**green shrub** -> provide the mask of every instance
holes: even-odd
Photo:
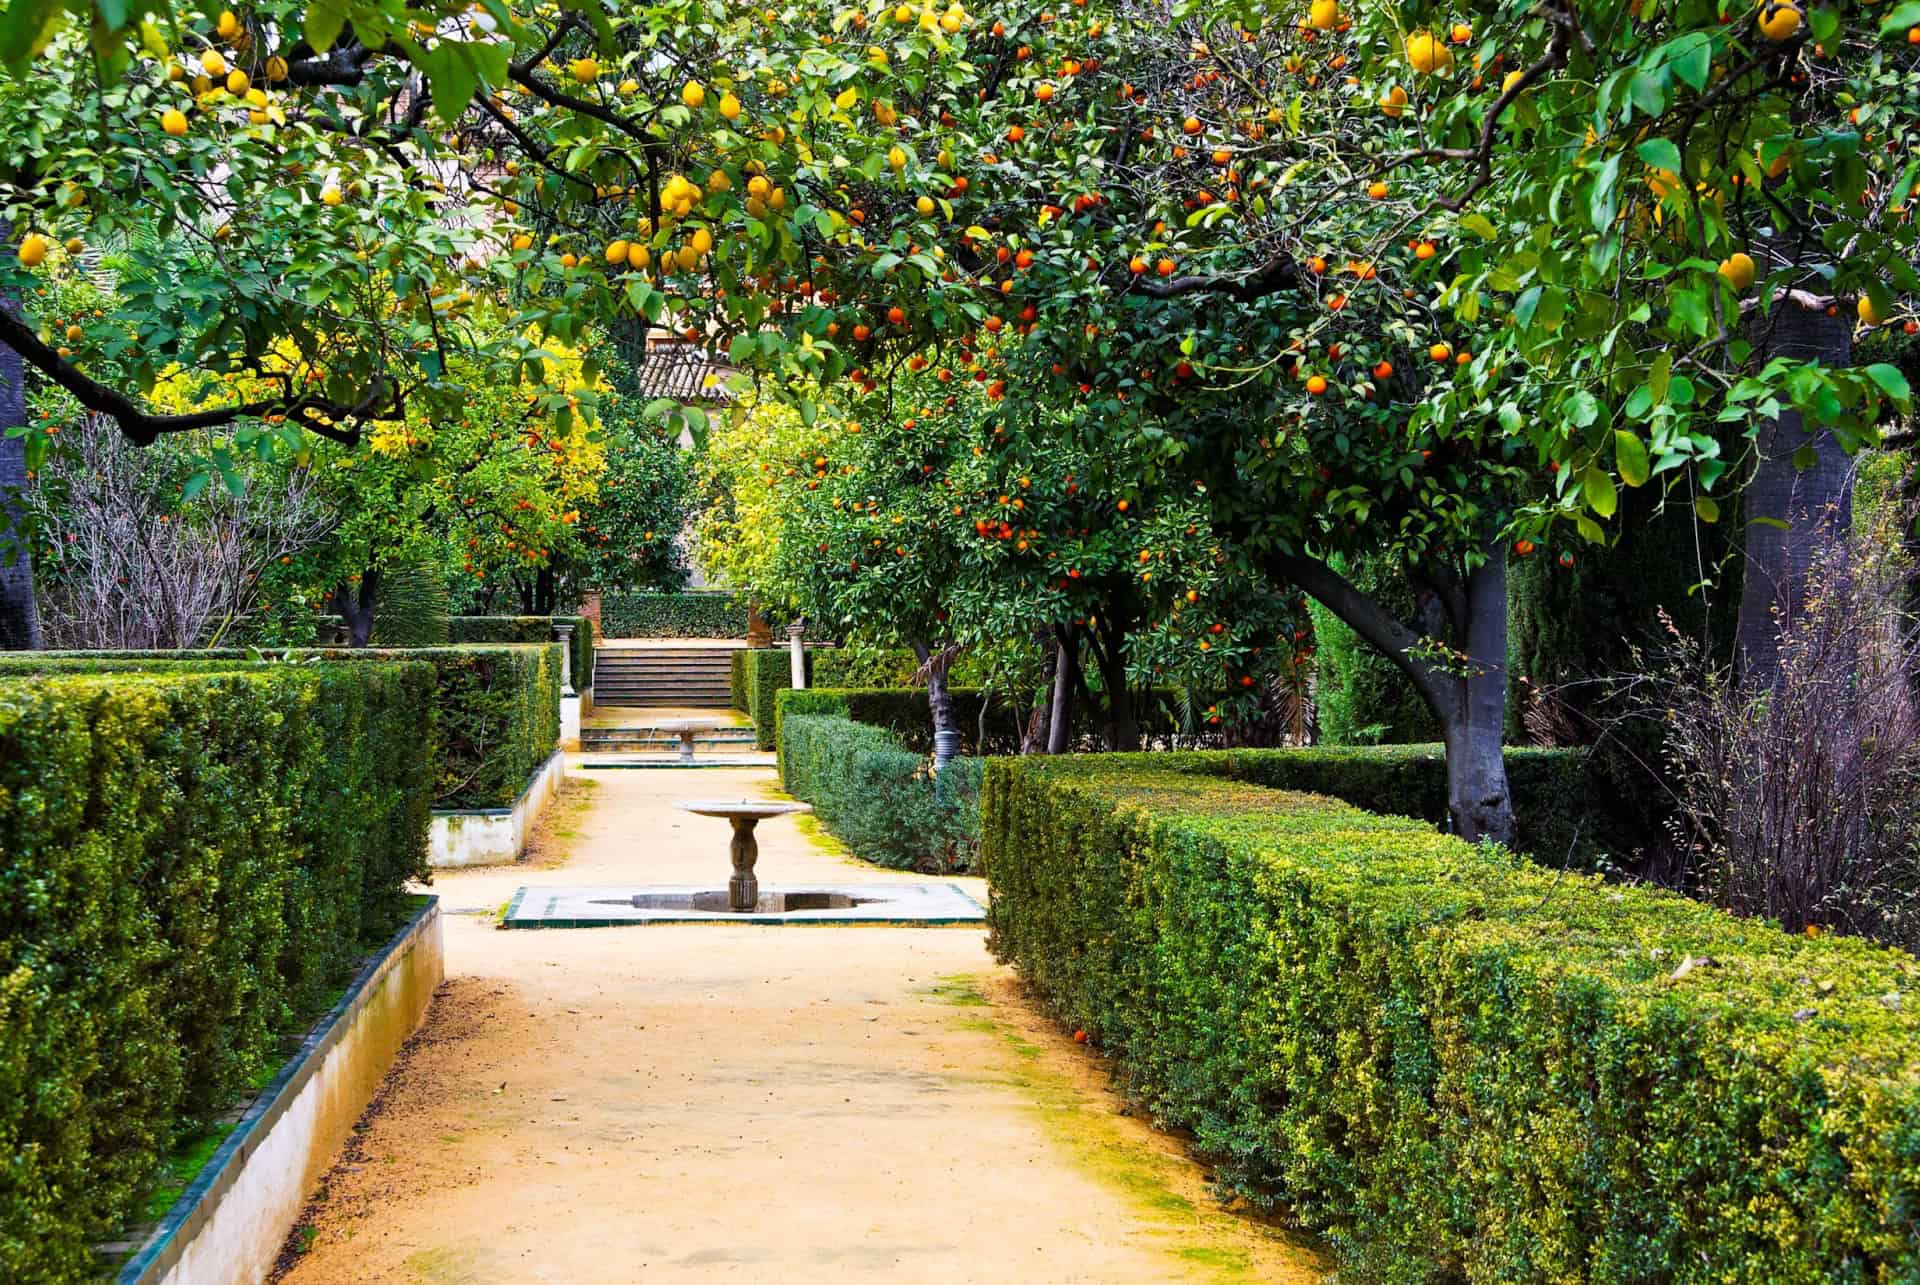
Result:
[[[915,680],[921,662],[911,651],[864,648],[821,648],[810,654],[809,683],[824,688],[911,688],[922,685]]]
[[[572,616],[512,616],[490,617],[452,617],[449,622],[450,639],[453,644],[509,643],[514,644],[554,642],[553,624],[570,624],[575,627],[570,640],[569,660],[571,681],[576,692],[587,691],[593,684],[596,639],[591,618]]]
[[[1155,752],[1149,761],[1159,770],[1234,777],[1260,786],[1328,795],[1369,811],[1413,817],[1437,826],[1448,822],[1445,750],[1437,745],[1345,746],[1265,750]],[[1644,799],[1614,792],[1592,771],[1586,750],[1508,747],[1505,757],[1518,820],[1517,848],[1546,866],[1591,869],[1642,844],[1658,821],[1654,806]],[[778,691],[776,729],[783,719],[797,715],[841,717],[890,731],[904,747],[924,755],[931,752],[931,722],[923,689],[822,689]],[[977,754],[981,693],[962,689],[954,694],[963,734],[963,751]],[[997,705],[990,718],[1003,724],[1003,734],[988,736],[989,754],[1002,755],[1018,751],[1009,711]]]
[[[843,718],[800,715],[781,719],[780,758],[783,783],[790,793],[813,804],[820,824],[843,841],[860,857],[889,867],[935,873],[969,872],[975,868],[979,841],[979,786],[982,768],[980,759],[956,758],[935,778],[930,774],[927,756],[909,751],[889,731]]]
[[[602,630],[607,638],[703,638],[744,639],[748,628],[748,603],[746,597],[723,591],[693,591],[682,593],[627,593],[602,596]]]
[[[731,689],[735,708],[747,714],[755,729],[757,748],[764,751],[776,748],[776,698],[781,691],[791,689],[791,654],[787,647],[762,649],[749,648],[737,650],[732,654]],[[813,653],[807,652],[807,661],[810,675],[814,658]]]
[[[434,806],[442,809],[510,808],[535,770],[557,750],[559,736],[559,671],[564,659],[557,642],[543,645],[473,645],[408,649],[297,649],[284,654],[339,662],[420,660],[434,667],[437,735],[414,734],[409,741],[410,751],[433,759]],[[68,672],[103,672],[152,667],[155,662],[186,662],[195,665],[244,669],[254,665],[248,652],[231,649],[208,651],[102,652],[49,652],[0,655],[0,676]]]
[[[370,638],[372,646],[387,648],[409,648],[443,646],[451,642],[449,594],[444,569],[428,559],[399,561],[388,567],[380,581]]]
[[[1129,756],[990,761],[985,781],[983,862],[993,886],[991,941],[1057,1012],[1111,1055],[1125,1086],[1162,1124],[1189,1130],[1223,1185],[1324,1232],[1353,1279],[1388,1282],[1531,1280],[1863,1282],[1920,1279],[1920,1008],[1920,961],[1852,939],[1801,939],[1667,894],[1539,868],[1494,849],[1477,849],[1412,820],[1374,816],[1334,800],[1153,768],[1157,759]]]
[[[98,1271],[90,1246],[109,1237],[138,1204],[180,1131],[224,1110],[280,1054],[278,1036],[323,1008],[364,947],[388,933],[406,880],[425,876],[431,763],[418,749],[434,728],[433,671],[427,664],[264,665],[247,672],[193,672],[201,667],[0,681],[0,993],[0,1245],[0,1278],[18,1282],[89,1279]]]

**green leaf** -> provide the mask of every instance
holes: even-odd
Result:
[[[1614,220],[1617,207],[1614,196],[1618,181],[1623,153],[1614,153],[1601,167],[1589,196],[1589,215],[1595,230],[1603,233],[1609,230]]]
[[[306,12],[303,29],[307,41],[316,51],[324,53],[331,49],[345,25],[348,17],[348,0],[312,0]]]
[[[1671,353],[1663,351],[1654,359],[1649,370],[1647,387],[1652,403],[1656,405],[1665,403],[1671,374],[1672,358]]]
[[[1882,19],[1880,25],[1880,32],[1884,35],[1903,35],[1906,29],[1915,25],[1920,25],[1920,0],[1908,0],[1908,2],[1900,5]]]
[[[1711,75],[1712,53],[1712,37],[1703,31],[1691,31],[1673,41],[1668,49],[1670,63],[1676,76],[1696,92],[1704,91]]]
[[[1585,428],[1591,426],[1598,419],[1600,408],[1597,399],[1589,392],[1582,390],[1570,395],[1563,405],[1563,409],[1570,423],[1577,428]]]
[[[1694,502],[1695,512],[1701,521],[1710,524],[1716,523],[1720,516],[1720,507],[1715,499],[1709,496],[1698,496]]]
[[[1493,223],[1485,215],[1475,212],[1460,219],[1459,224],[1462,230],[1470,232],[1484,240],[1494,240],[1497,236],[1497,231]]]
[[[1617,508],[1618,498],[1617,489],[1612,477],[1602,469],[1590,466],[1583,473],[1581,479],[1582,495],[1587,505],[1603,518],[1612,516]]]
[[[1636,433],[1626,430],[1615,430],[1615,455],[1616,467],[1622,481],[1631,487],[1638,487],[1645,484],[1649,476],[1649,463],[1645,445]]]
[[[1678,148],[1671,140],[1664,138],[1650,138],[1637,145],[1636,154],[1649,166],[1678,174],[1682,167],[1682,159]]]
[[[1888,396],[1904,406],[1911,401],[1911,388],[1904,374],[1895,366],[1884,363],[1876,363],[1866,367],[1864,373]]]
[[[1634,106],[1646,117],[1655,118],[1663,114],[1667,104],[1666,85],[1663,77],[1653,75],[1645,71],[1637,71],[1629,81],[1629,96]]]

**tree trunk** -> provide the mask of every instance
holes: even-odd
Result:
[[[1431,663],[1414,653],[1424,638],[1320,559],[1283,556],[1274,566],[1275,575],[1292,581],[1318,600],[1405,673],[1440,722],[1446,752],[1451,830],[1471,842],[1485,839],[1511,844],[1515,836],[1515,821],[1503,752],[1506,693],[1506,548],[1503,540],[1493,539],[1480,549],[1485,561],[1472,571],[1426,587],[1435,609],[1430,615],[1447,636],[1437,639],[1458,654],[1450,664]]]
[[[358,587],[346,584],[336,587],[330,598],[330,606],[334,612],[342,617],[348,629],[348,646],[360,649],[368,645],[374,622],[380,575],[376,568],[367,568],[361,576]]]
[[[19,353],[0,343],[0,650],[31,650],[41,648],[42,641],[33,576],[30,544],[22,524],[22,498],[28,482],[24,438],[5,436],[8,429],[25,426],[24,363]],[[13,299],[0,295],[0,306],[14,310]],[[11,249],[0,243],[0,254]]]
[[[1505,545],[1503,541],[1489,551],[1488,560],[1468,575],[1465,590],[1466,670],[1451,680],[1459,695],[1447,708],[1438,708],[1447,750],[1449,812],[1456,832],[1473,842],[1485,838],[1511,844],[1515,831],[1515,820],[1503,752],[1507,690],[1507,622]]]
[[[1047,748],[1048,754],[1065,754],[1071,749],[1072,709],[1075,672],[1077,668],[1077,647],[1070,625],[1061,630],[1058,642],[1054,674],[1050,724]]]
[[[1800,613],[1810,563],[1823,529],[1845,536],[1852,521],[1852,465],[1829,431],[1808,432],[1800,414],[1789,409],[1761,428],[1757,445],[1759,464],[1743,493],[1745,558],[1737,631],[1738,660],[1743,675],[1754,690],[1772,686],[1779,673],[1777,641],[1780,619]],[[1772,319],[1772,334],[1758,345],[1760,361],[1781,356],[1843,367],[1851,362],[1851,337],[1847,321],[1782,300]],[[1805,469],[1796,468],[1792,457],[1803,448],[1812,448],[1815,461]]]
[[[1020,750],[1021,755],[1046,753],[1051,729],[1053,697],[1057,684],[1055,677],[1058,661],[1057,647],[1046,652],[1039,692],[1022,732]],[[1036,632],[1035,642],[1044,648],[1052,641],[1051,630],[1043,629]]]
[[[935,651],[926,643],[915,641],[912,647],[926,675],[929,703],[934,739],[934,769],[937,774],[958,750],[960,739],[952,698],[947,681],[952,659],[950,650],[946,648]]]

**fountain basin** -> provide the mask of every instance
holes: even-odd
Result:
[[[985,906],[958,881],[916,880],[763,888],[749,912],[730,911],[730,896],[716,887],[693,885],[527,887],[519,890],[510,903],[501,927],[509,929],[547,929],[689,924],[783,926],[979,926],[985,919]]]

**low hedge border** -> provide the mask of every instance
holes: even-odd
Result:
[[[558,748],[561,650],[556,642],[538,645],[478,644],[432,648],[384,649],[292,649],[275,655],[340,662],[419,660],[432,666],[435,676],[436,722],[410,736],[411,751],[433,760],[434,807],[453,810],[511,807],[534,773]],[[104,672],[151,669],[160,662],[239,670],[263,667],[247,651],[224,649],[201,651],[44,652],[0,655],[0,677],[61,673]]]
[[[601,629],[606,638],[695,638],[740,639],[747,635],[749,616],[747,597],[724,591],[698,591],[681,593],[639,593],[603,595],[601,609]]]
[[[990,760],[985,777],[983,864],[992,883],[991,942],[1057,1013],[1111,1055],[1126,1087],[1163,1124],[1189,1130],[1226,1187],[1322,1231],[1355,1279],[1392,1282],[1463,1280],[1911,1281],[1920,1278],[1920,960],[1853,939],[1804,940],[1667,894],[1539,868],[1500,850],[1475,848],[1415,820],[1376,816],[1335,800],[1154,767],[1160,756]]]
[[[926,688],[834,687],[823,677],[820,685],[799,692],[782,683],[772,689],[771,739],[762,748],[777,748],[779,719],[787,712],[838,715],[889,729],[910,749],[923,754],[932,753],[931,713]],[[1017,755],[1020,751],[1020,733],[1024,716],[1003,696],[976,688],[954,687],[949,689],[961,738],[961,752],[968,756]],[[1139,715],[1144,736],[1162,736],[1174,733],[1175,694],[1168,688],[1153,692],[1154,708]],[[1083,713],[1076,716],[1075,736],[1084,742],[1096,732]],[[823,675],[831,652],[822,651],[816,664]]]
[[[569,661],[572,682],[576,691],[585,691],[592,686],[596,635],[593,619],[580,616],[450,616],[448,620],[448,645],[497,644],[538,644],[555,642],[553,624],[572,624]],[[339,616],[320,616],[313,645],[327,650],[335,647],[336,630],[345,627]]]
[[[1256,785],[1330,796],[1372,813],[1411,816],[1442,827],[1449,823],[1445,751],[1439,744],[1187,752],[1154,756],[1157,769],[1230,776]],[[1609,854],[1627,854],[1646,843],[1658,821],[1634,807],[1633,800],[1606,792],[1584,750],[1510,746],[1503,752],[1518,825],[1515,847],[1545,866],[1592,869]]]
[[[888,867],[932,874],[972,873],[977,866],[980,826],[978,807],[982,760],[956,757],[935,779],[925,755],[909,750],[888,730],[842,717],[796,715],[781,722],[780,758],[782,781],[788,792],[813,804],[818,822],[862,858]]]
[[[89,1279],[99,1270],[90,1246],[113,1235],[154,1185],[162,1159],[185,1128],[206,1123],[280,1058],[280,1037],[325,1006],[362,951],[389,933],[407,881],[425,877],[432,763],[418,749],[435,725],[434,669],[426,663],[264,665],[247,672],[199,672],[188,665],[155,672],[61,676],[0,682],[0,1084],[0,1279],[25,1282]]]

